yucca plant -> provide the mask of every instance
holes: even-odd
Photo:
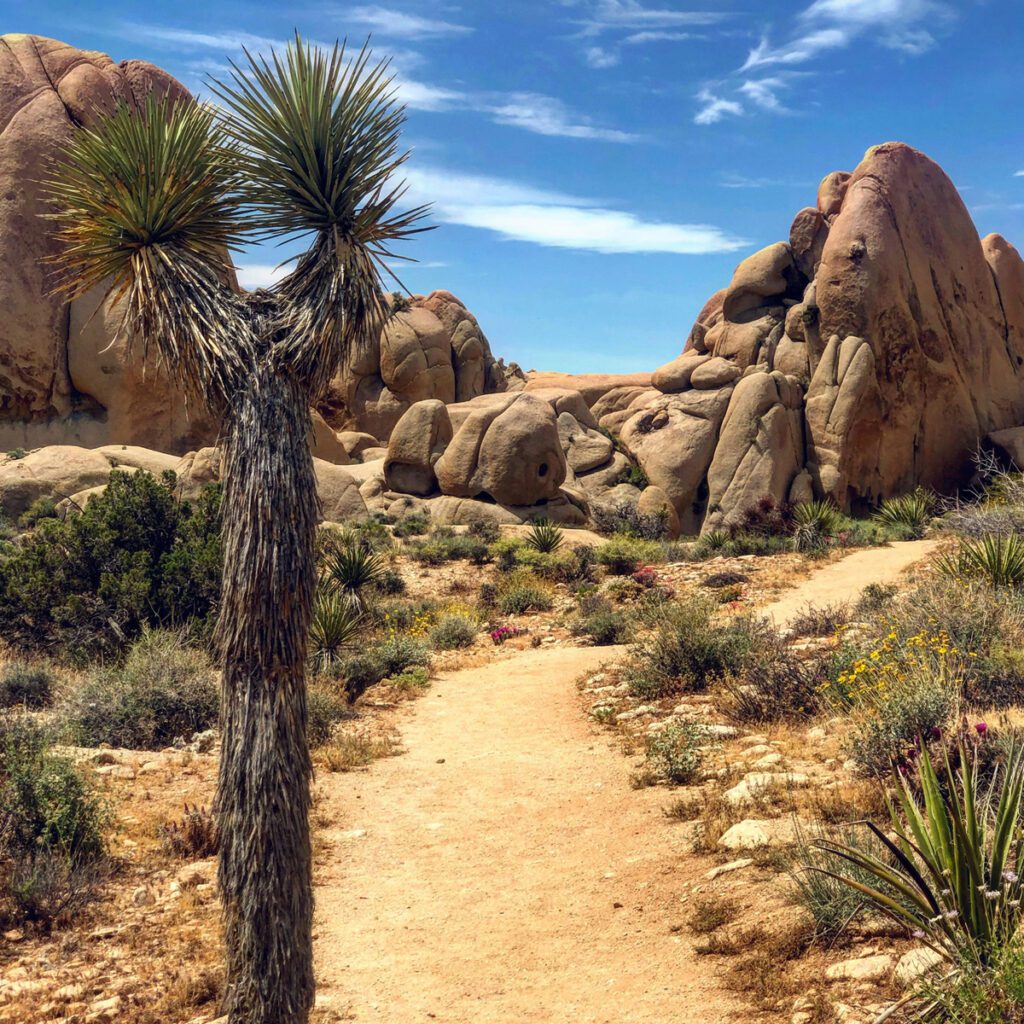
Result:
[[[560,549],[564,539],[563,531],[545,518],[539,518],[532,523],[526,541],[528,546],[541,553],[550,553]]]
[[[1021,750],[1011,751],[1002,772],[983,793],[979,791],[976,756],[960,747],[960,773],[955,775],[944,753],[947,786],[943,789],[926,748],[922,750],[919,770],[920,802],[906,778],[900,777],[896,804],[891,805],[892,831],[888,834],[872,822],[864,823],[885,850],[879,855],[853,845],[824,841],[818,844],[823,850],[853,866],[861,877],[866,871],[869,881],[825,870],[860,893],[870,905],[908,929],[947,960],[954,971],[965,966],[987,967],[1019,935],[1024,884],[1017,871],[1024,870],[1022,859],[1021,804],[1024,791],[1024,761]]]
[[[101,285],[118,301],[125,335],[158,358],[191,398],[222,420],[224,546],[223,589],[217,637],[223,670],[222,745],[216,806],[221,843],[219,881],[224,903],[227,956],[226,1010],[231,1024],[306,1024],[313,1003],[311,854],[308,821],[311,765],[306,734],[305,670],[317,577],[313,543],[319,511],[309,438],[310,411],[337,370],[377,336],[388,315],[380,275],[396,255],[390,246],[418,231],[423,208],[400,211],[400,132],[405,112],[395,105],[386,63],[372,64],[367,50],[351,58],[337,45],[329,52],[309,47],[298,36],[282,55],[251,56],[224,81],[210,83],[220,107],[148,99],[139,109],[123,106],[93,127],[75,132],[49,184],[62,251],[55,260],[58,285],[71,299]],[[247,294],[235,290],[229,252],[247,239],[308,238],[309,246],[275,288]]]
[[[885,500],[874,516],[875,521],[884,526],[897,530],[914,539],[922,538],[935,513],[936,499],[932,493],[922,488],[918,488],[911,493]]]
[[[1014,534],[1002,535],[987,535],[977,539],[964,540],[957,552],[939,557],[934,563],[937,571],[944,576],[957,579],[979,579],[995,587],[1009,587],[1016,588],[1024,586],[1024,537]]]
[[[357,602],[362,602],[362,591],[382,579],[387,569],[387,561],[383,555],[368,551],[358,543],[351,542],[329,549],[324,558],[324,572],[323,579],[328,586],[342,592]]]
[[[828,499],[797,504],[793,507],[791,517],[793,536],[793,545],[796,551],[816,551],[826,545],[831,537],[838,531],[842,522],[842,516],[838,508]]]
[[[324,671],[336,665],[354,644],[360,632],[363,615],[360,606],[347,595],[327,588],[320,588],[314,608],[309,637],[309,661],[316,671]]]

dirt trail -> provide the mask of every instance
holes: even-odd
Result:
[[[405,755],[376,763],[366,774],[328,776],[321,782],[338,830],[327,833],[328,861],[318,887],[318,976],[324,1004],[367,1024],[471,1024],[704,1024],[726,1020],[734,1004],[718,990],[711,965],[693,954],[689,939],[673,931],[686,917],[680,898],[688,870],[681,835],[664,821],[665,792],[631,790],[628,763],[611,740],[587,722],[574,679],[615,656],[617,650],[560,648],[525,652],[487,666],[443,675],[415,705],[402,727]]]
[[[887,546],[870,548],[858,551],[817,570],[808,578],[784,594],[781,599],[759,610],[772,619],[778,627],[783,628],[799,613],[811,605],[819,607],[857,600],[866,585],[873,582],[884,585],[898,581],[908,568],[932,554],[938,547],[938,542],[933,540],[897,542]]]

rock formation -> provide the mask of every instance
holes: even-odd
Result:
[[[6,269],[0,288],[0,450],[54,444],[95,446],[115,442],[178,453],[216,441],[217,428],[197,409],[186,409],[182,393],[151,360],[148,364],[118,331],[120,317],[100,290],[67,304],[53,289],[46,262],[56,251],[53,225],[43,217],[48,205],[40,180],[79,126],[88,126],[123,102],[135,107],[148,94],[186,98],[188,91],[167,73],[144,61],[113,62],[108,56],[40,37],[10,34],[2,37],[0,60],[0,257]],[[316,423],[314,454],[336,464],[386,441],[399,418],[414,403],[428,398],[451,404],[507,388],[505,367],[495,359],[476,319],[451,292],[439,291],[402,301],[382,333],[332,384]],[[368,433],[373,442],[350,454],[336,435],[337,431]]]

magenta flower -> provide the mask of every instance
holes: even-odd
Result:
[[[983,737],[986,735],[988,727],[986,722],[979,722],[975,725],[975,729],[979,736]]]

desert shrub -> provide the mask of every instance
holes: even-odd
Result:
[[[495,584],[486,580],[480,587],[478,600],[480,605],[484,608],[491,608],[495,606],[497,595],[497,588]]]
[[[472,645],[478,632],[478,624],[475,618],[470,613],[459,611],[453,611],[442,614],[430,629],[429,636],[432,646],[441,650],[449,650],[468,647]]]
[[[616,484],[627,484],[642,490],[649,486],[649,480],[646,473],[640,465],[635,463],[631,463],[624,468],[616,480]],[[610,439],[615,443],[614,438]]]
[[[198,860],[213,857],[219,852],[219,835],[215,814],[201,806],[191,806],[185,802],[182,817],[161,824],[158,828],[158,837],[164,850],[173,857],[184,860]]]
[[[715,621],[716,603],[704,596],[695,596],[687,600],[665,604],[658,612],[653,633],[635,644],[623,675],[632,693],[640,698],[654,698],[684,691],[703,691],[713,681],[730,674],[738,674],[749,664],[756,649],[764,644],[768,628],[762,621],[736,616],[724,622]]]
[[[789,634],[795,638],[809,637],[824,637],[831,636],[850,621],[852,613],[849,605],[842,603],[817,607],[810,604],[792,618],[789,625]]]
[[[942,556],[935,561],[936,570],[942,575],[954,579],[979,580],[994,587],[1021,588],[1024,584],[1024,536],[1012,535],[989,535],[974,539],[965,539],[955,554]]]
[[[492,556],[487,544],[481,540],[468,534],[457,534],[446,528],[438,528],[427,540],[414,542],[409,548],[409,556],[417,561],[430,565],[439,565],[456,560],[469,560],[476,564],[484,564],[490,560]]]
[[[664,509],[655,514],[641,513],[635,504],[623,502],[613,505],[595,503],[591,509],[591,517],[595,530],[604,535],[619,535],[636,539],[657,541],[665,538],[669,531],[669,518]]]
[[[7,719],[0,730],[0,788],[4,792],[0,804],[0,837],[10,851],[26,853],[45,848],[61,852],[71,861],[86,861],[102,855],[105,850],[105,831],[110,819],[109,808],[72,760],[53,753],[44,731],[29,719]]]
[[[430,660],[429,650],[423,641],[405,634],[394,633],[370,648],[370,654],[380,667],[383,678],[393,677],[414,666],[429,666]]]
[[[842,525],[842,516],[838,508],[829,500],[816,500],[794,506],[792,510],[792,542],[795,550],[805,552],[814,552],[828,546]]]
[[[489,520],[479,519],[470,523],[468,527],[468,534],[476,539],[481,541],[488,545],[498,541],[501,535],[500,525]]]
[[[594,644],[600,646],[625,643],[629,638],[632,630],[630,620],[624,613],[613,608],[606,598],[596,596],[586,598],[581,604],[580,614],[572,624],[571,629],[574,635],[590,637]]]
[[[525,543],[534,550],[543,553],[552,553],[556,551],[562,546],[564,539],[564,533],[559,527],[545,519],[541,518],[534,521],[531,525]]]
[[[405,593],[407,588],[405,581],[399,572],[390,568],[384,568],[372,585],[373,589],[381,594],[389,596],[397,596]]]
[[[919,539],[923,536],[936,511],[936,499],[932,493],[922,488],[918,488],[914,492],[885,500],[873,518],[898,536],[908,539]]]
[[[529,568],[519,568],[505,575],[498,586],[496,598],[496,606],[501,613],[507,615],[523,614],[532,611],[547,611],[554,605],[550,586],[541,581]]]
[[[672,784],[688,785],[698,781],[703,763],[703,747],[709,743],[707,729],[698,723],[690,722],[674,722],[646,739],[646,762],[649,769]]]
[[[385,670],[380,661],[371,654],[358,654],[350,657],[341,662],[336,668],[337,676],[344,681],[346,696],[350,704],[355,703],[362,694],[372,686],[382,681],[385,676]]]
[[[655,541],[644,540],[633,537],[622,536],[613,538],[596,549],[596,557],[599,563],[607,568],[608,572],[613,575],[630,575],[644,565],[663,562],[665,557],[663,546]]]
[[[350,649],[360,634],[364,616],[360,607],[349,592],[333,590],[321,586],[317,593],[310,627],[308,645],[308,658],[315,672],[325,672],[344,657],[346,651]]]
[[[930,1019],[957,1024],[1024,1024],[1024,946],[1019,941],[1002,946],[986,967],[964,964],[951,978],[926,976],[919,985],[919,1005],[931,1007]]]
[[[423,666],[415,666],[405,670],[391,680],[391,684],[398,690],[410,693],[423,690],[429,686],[429,670]]]
[[[882,584],[871,582],[864,587],[855,606],[856,615],[873,615],[884,610],[890,606],[900,589],[897,584]]]
[[[38,709],[48,706],[52,700],[55,678],[53,670],[43,664],[32,664],[16,661],[0,668],[0,708],[22,706],[32,709]]]
[[[395,547],[386,516],[382,513],[375,513],[362,518],[346,521],[342,530],[332,530],[328,532],[328,546],[357,544],[367,551],[380,553],[390,551]]]
[[[19,460],[23,458],[28,454],[26,449],[22,447],[16,447],[6,453],[9,460]]]
[[[19,518],[18,524],[21,529],[29,529],[34,527],[44,520],[58,518],[57,504],[53,497],[45,497],[36,498]]]
[[[809,834],[797,826],[795,845],[782,853],[782,862],[792,885],[790,895],[794,903],[806,911],[813,921],[815,937],[829,941],[836,939],[858,917],[863,914],[867,905],[866,899],[850,882],[869,885],[873,875],[857,865],[828,853],[820,847],[824,843],[832,843],[878,857],[882,852],[882,847],[870,834],[855,826],[844,824],[831,828],[818,826]]]
[[[309,687],[307,693],[307,736],[310,747],[315,748],[322,746],[329,741],[337,723],[351,717],[353,713],[350,708],[348,699],[329,686],[322,684],[314,684]]]
[[[425,512],[409,513],[397,521],[392,528],[392,535],[399,538],[424,535],[429,531],[431,522],[429,514]]]
[[[0,632],[10,645],[29,650],[58,649],[82,660],[107,652],[117,652],[148,625],[171,626],[193,622],[200,631],[212,622],[220,592],[220,488],[209,487],[195,503],[180,501],[174,495],[174,474],[167,473],[159,480],[142,471],[131,475],[114,471],[104,492],[91,500],[82,512],[60,520],[46,520],[0,563]]]
[[[729,533],[734,537],[742,535],[767,536],[779,536],[787,534],[790,530],[790,522],[791,512],[788,506],[779,504],[771,495],[764,495],[753,504],[742,511],[729,525]]]
[[[190,644],[182,634],[161,630],[147,630],[132,646],[122,666],[112,665],[96,671],[69,699],[63,713],[65,727],[74,741],[83,746],[97,746],[103,743],[116,747],[156,750],[217,725],[220,693],[206,654]]]
[[[762,723],[778,721],[798,721],[813,717],[821,708],[821,690],[826,678],[823,666],[816,660],[802,659],[784,647],[769,643],[758,650],[748,666],[739,677],[727,677],[723,680],[726,696],[723,706],[730,718],[740,723]]]
[[[725,571],[709,575],[702,580],[700,586],[711,589],[725,588],[740,584],[744,584],[749,582],[749,576],[742,573],[730,571]]]
[[[701,556],[704,557],[722,552],[726,548],[730,540],[729,532],[720,529],[709,531],[701,536],[698,546]]]
[[[99,885],[110,873],[110,864],[104,856],[80,862],[70,859],[61,851],[51,848],[42,848],[26,854],[20,854],[11,860],[5,886],[0,887],[0,904],[7,902],[11,908],[5,913],[0,905],[0,912],[13,924],[27,922],[46,929],[52,928],[56,923],[73,920],[95,896]]]

